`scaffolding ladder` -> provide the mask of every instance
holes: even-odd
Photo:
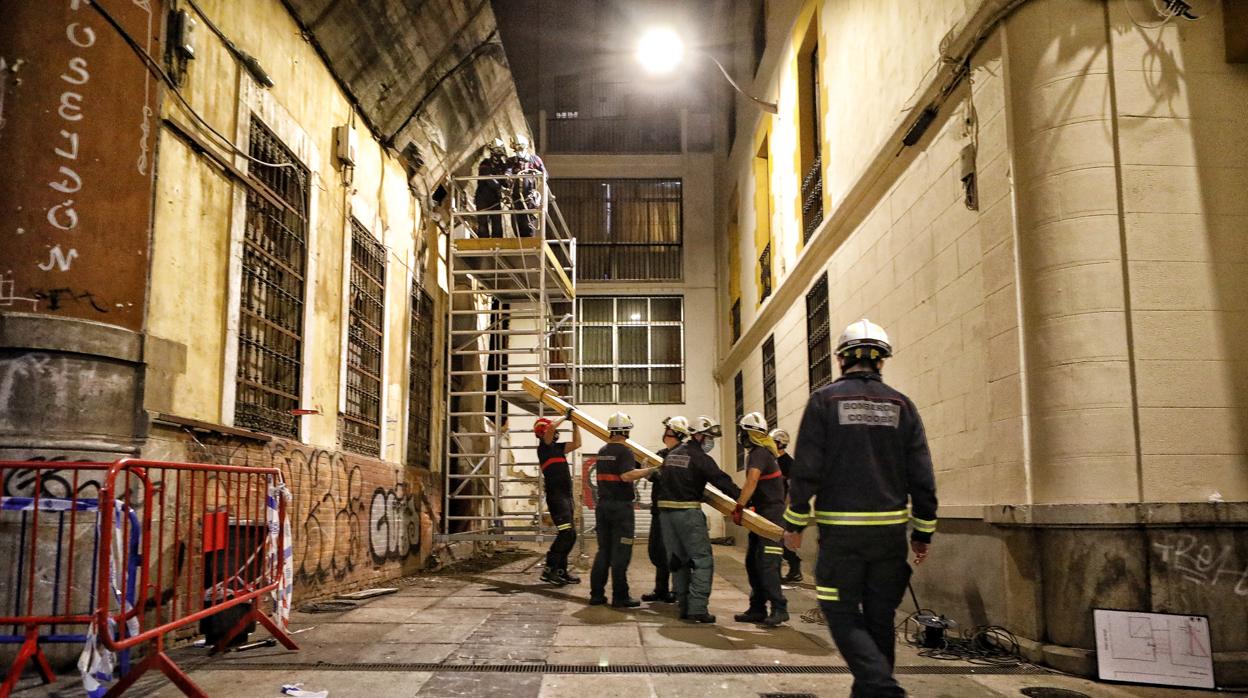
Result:
[[[577,323],[575,277],[576,243],[549,192],[546,175],[536,170],[509,175],[455,177],[450,188],[451,233],[446,263],[448,302],[446,357],[446,452],[443,512],[439,541],[552,541],[556,532],[548,518],[533,426],[538,417],[558,418],[520,387],[525,376],[541,380],[565,395],[575,395]],[[466,193],[484,179],[503,180],[506,191],[533,189],[541,204],[525,203],[526,209],[474,210]],[[580,507],[579,455],[569,454],[577,512]],[[485,216],[498,216],[504,237],[478,236],[488,228]],[[517,235],[528,226],[532,236]]]

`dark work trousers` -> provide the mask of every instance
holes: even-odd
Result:
[[[802,560],[801,559],[797,552],[784,548],[783,557],[784,561],[788,563],[790,572],[796,571],[800,573]]]
[[[553,497],[548,494],[548,509],[557,531],[556,538],[552,543],[546,557],[546,568],[567,571],[569,554],[573,548],[577,537],[573,521],[573,502],[571,496],[563,494]]]
[[[748,541],[746,561],[747,575],[750,586],[749,612],[767,613],[767,604],[770,603],[772,612],[787,611],[787,601],[782,592],[780,574],[782,551],[781,544],[764,539],[752,532],[748,535]]]
[[[635,522],[632,501],[600,500],[596,510],[596,522],[598,549],[591,571],[591,597],[605,597],[605,588],[609,571],[612,581],[612,600],[621,600],[629,598],[627,571],[631,560]]]
[[[816,589],[820,604],[834,641],[854,676],[852,698],[889,698],[905,696],[905,692],[892,675],[895,655],[894,614],[904,595],[911,573],[908,561],[907,529],[905,525],[877,526],[821,526],[819,530],[819,553],[816,565]]]
[[[661,509],[660,514],[665,546],[670,558],[669,563],[674,591],[682,615],[698,615],[707,613],[713,578],[714,560],[709,537],[706,518],[699,506],[697,508]]]
[[[483,215],[477,216],[478,224],[477,237],[503,238],[503,225],[501,213],[503,209],[501,188],[496,185],[491,185],[483,192],[482,188],[487,186],[487,182],[483,181],[478,184],[477,196],[474,201],[475,210],[479,212],[488,211],[500,211],[498,214]]]
[[[652,508],[650,512],[651,522],[648,541],[648,556],[655,569],[655,578],[654,591],[665,596],[670,590],[669,582],[670,578],[669,559],[662,535],[661,517],[657,508]]]

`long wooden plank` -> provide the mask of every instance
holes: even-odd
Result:
[[[539,381],[526,377],[523,381],[523,389],[555,412],[563,415],[572,405],[566,401],[555,391]],[[781,541],[783,534],[782,528],[752,511],[744,511],[743,525],[752,532],[773,541]],[[722,514],[730,516],[735,508],[736,501],[708,483],[704,493],[704,501]],[[577,425],[604,441],[609,437],[605,425],[580,410],[575,410],[570,419]],[[661,465],[662,460],[653,452],[630,439],[624,442],[646,466]]]

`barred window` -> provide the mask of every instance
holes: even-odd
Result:
[[[682,182],[678,179],[552,179],[550,185],[563,215],[577,239],[577,279],[583,281],[654,281],[682,279],[683,226],[682,221]]]
[[[308,171],[274,133],[253,116],[249,128],[249,155],[258,161],[280,165],[275,167],[252,163],[248,175],[255,186],[247,188],[240,297],[238,367],[237,365],[234,425],[277,435],[298,438],[298,423],[292,412],[301,405],[303,323],[307,248]]]
[[[830,324],[828,302],[828,278],[825,271],[806,294],[806,315],[809,383],[811,393],[829,383],[832,378]]]
[[[410,338],[407,464],[430,469],[432,461],[432,431],[431,427],[433,351],[433,305],[431,297],[413,280],[410,296]]]
[[[684,373],[683,298],[679,296],[653,297],[588,297],[580,299],[579,392],[581,402],[593,404],[677,404],[684,401]]]
[[[774,334],[767,338],[762,347],[762,372],[764,403],[764,416],[770,428],[776,428],[778,424],[778,414],[776,389],[777,385]]]
[[[741,303],[740,297],[734,300],[731,309],[731,322],[732,340],[734,343],[739,340],[742,330]]]
[[[770,296],[772,292],[772,243],[769,241],[764,248],[758,260],[761,284],[761,292],[759,300],[760,304]]]
[[[742,373],[738,372],[734,377],[734,420],[733,431],[737,426],[744,415],[744,386]],[[745,471],[745,449],[738,443],[735,448],[736,452],[736,467],[737,471]]]
[[[351,218],[351,266],[350,271],[346,403],[339,430],[344,450],[376,457],[380,456],[382,362],[384,340],[384,294],[387,251],[383,244],[356,220]]]

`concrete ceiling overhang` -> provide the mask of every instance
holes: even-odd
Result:
[[[453,161],[483,139],[480,130],[501,110],[519,105],[489,0],[284,0],[378,140],[401,153],[415,142],[427,164],[445,171],[457,166]]]

